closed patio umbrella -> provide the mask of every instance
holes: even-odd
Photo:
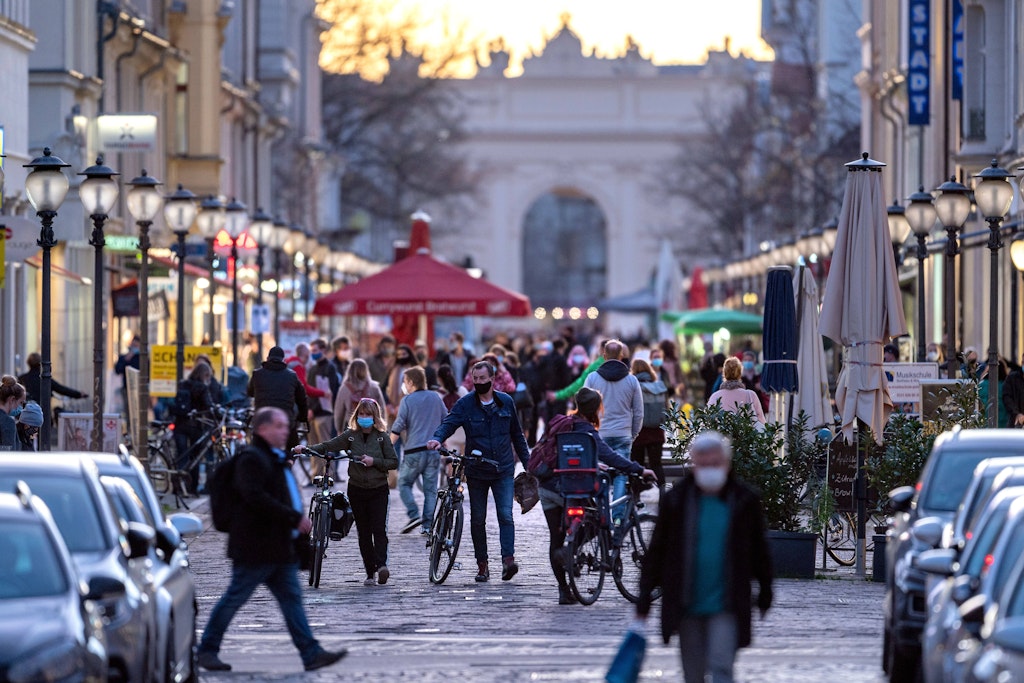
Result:
[[[790,396],[790,416],[799,415],[801,411],[808,416],[808,427],[832,426],[833,418],[828,383],[827,365],[818,320],[818,292],[815,279],[807,270],[806,266],[800,266],[794,276],[798,315],[798,338],[797,371],[799,379],[799,389]]]
[[[797,356],[796,311],[792,283],[792,269],[787,266],[776,266],[768,270],[763,318],[762,346],[764,363],[761,376],[761,387],[772,394],[772,408],[770,419],[777,423],[785,423],[783,409],[785,402],[781,400],[781,394],[796,391],[798,387]]]
[[[884,426],[893,406],[883,369],[883,345],[891,339],[907,333],[893,251],[887,225],[886,205],[882,194],[881,173],[882,163],[869,159],[865,153],[862,159],[846,165],[849,169],[833,255],[820,316],[820,333],[845,347],[843,368],[837,382],[836,403],[841,416],[841,430],[846,441],[852,443],[855,424],[858,419],[868,426],[877,442],[881,443]]]

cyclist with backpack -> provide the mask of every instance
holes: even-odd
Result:
[[[657,377],[656,372],[646,360],[634,359],[631,364],[631,372],[639,381],[642,393],[644,414],[641,430],[631,446],[631,459],[654,471],[657,477],[660,491],[664,486],[664,471],[662,465],[662,452],[666,434],[661,427],[669,402],[669,390],[665,383]]]
[[[547,460],[542,468],[533,456],[528,469],[540,478],[540,501],[549,528],[549,559],[558,586],[559,604],[568,605],[576,602],[569,588],[564,567],[566,563],[560,558],[565,542],[566,530],[563,526],[564,516],[564,501],[559,486],[559,478],[553,474],[557,463],[557,449],[553,443],[544,444],[549,439],[553,442],[555,434],[546,434],[534,449],[534,455],[541,451],[538,457]],[[622,473],[638,473],[649,479],[655,479],[655,473],[620,455],[601,438],[598,432],[602,407],[602,398],[600,392],[584,387],[575,396],[576,411],[570,413],[571,423],[559,430],[592,434],[596,443],[598,460]],[[550,454],[545,459],[543,454],[548,448]]]

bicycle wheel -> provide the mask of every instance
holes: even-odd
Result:
[[[314,509],[310,539],[310,548],[311,552],[310,565],[309,585],[318,589],[320,582],[323,561],[327,548],[330,518],[328,506],[326,503],[321,503]]]
[[[461,504],[445,501],[444,510],[435,519],[435,526],[432,532],[434,534],[430,552],[430,582],[437,584],[444,583],[454,566],[461,539],[464,519],[464,512]]]
[[[657,518],[649,513],[640,515],[633,515],[626,521],[626,526],[622,531],[622,541],[612,565],[612,576],[619,591],[629,602],[636,603],[639,598],[639,583],[642,566]],[[652,593],[652,600],[661,596],[661,587],[656,587]]]
[[[855,526],[851,513],[833,513],[822,531],[822,539],[826,552],[834,561],[843,566],[851,566],[855,563],[856,547]]]
[[[151,444],[148,452],[150,480],[156,493],[162,495],[168,493],[171,489],[173,468],[170,465],[167,457],[162,447],[155,447]]]
[[[573,554],[573,567],[567,574],[571,590],[579,602],[584,605],[591,605],[597,600],[603,587],[608,556],[605,536],[594,519],[585,519],[579,523],[572,535],[571,547]]]

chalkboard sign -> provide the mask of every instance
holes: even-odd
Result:
[[[828,474],[828,485],[831,490],[835,503],[835,511],[840,512],[856,512],[857,447],[855,443],[850,445],[840,438],[832,441],[829,447]]]

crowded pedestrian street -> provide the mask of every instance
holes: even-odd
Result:
[[[432,585],[427,578],[428,557],[419,533],[399,534],[402,505],[395,490],[391,492],[389,525],[391,578],[385,586],[365,587],[354,534],[330,545],[319,590],[305,586],[305,572],[301,575],[307,612],[315,635],[326,648],[346,647],[350,654],[336,666],[322,672],[304,673],[271,595],[263,588],[242,608],[229,629],[220,654],[234,668],[228,673],[200,672],[203,681],[410,681],[437,683],[469,678],[478,682],[601,682],[631,618],[633,608],[616,590],[609,577],[600,598],[591,606],[557,605],[557,590],[546,558],[547,530],[539,508],[523,515],[515,508],[517,554],[522,569],[512,581],[473,582],[475,567],[467,528],[457,568],[443,585]],[[814,580],[776,579],[775,604],[764,621],[755,621],[753,647],[739,651],[736,680],[753,683],[872,682],[884,680],[880,666],[883,585],[855,577],[851,568],[836,569],[832,564]],[[189,545],[198,594],[200,626],[228,582],[230,565],[225,556],[226,535],[209,528],[206,498],[189,503],[206,521],[207,530]],[[677,641],[661,645],[656,606],[647,624],[648,646],[640,681],[678,681],[682,679]],[[491,506],[488,532],[493,544],[498,531]]]

